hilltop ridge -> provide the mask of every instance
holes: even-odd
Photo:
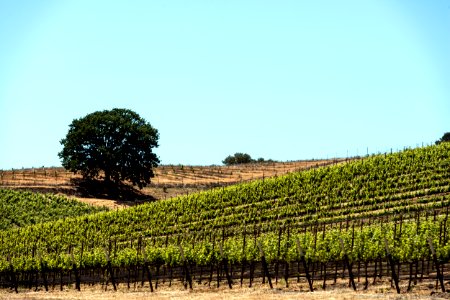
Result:
[[[350,159],[331,159],[327,160],[307,160],[287,162],[272,162],[244,164],[229,166],[199,166],[177,165],[161,165],[155,169],[155,175],[150,185],[141,190],[136,190],[134,194],[130,193],[126,195],[129,199],[109,199],[100,193],[94,193],[87,191],[80,182],[82,177],[60,167],[42,168],[30,168],[14,170],[0,170],[0,188],[31,191],[45,193],[63,194],[93,205],[106,206],[113,208],[124,207],[150,201],[184,195],[221,186],[225,186],[260,179],[278,176],[292,172],[348,161]]]

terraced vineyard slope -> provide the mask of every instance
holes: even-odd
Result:
[[[108,211],[106,208],[89,206],[78,201],[69,199],[63,196],[47,194],[41,194],[0,189],[0,230],[3,230],[16,227],[23,227],[29,225],[45,222],[53,221],[69,217],[75,217],[86,214],[104,211]]]
[[[416,277],[440,281],[442,290],[446,288],[443,279],[449,275],[450,243],[448,232],[448,209],[450,202],[450,144],[444,143],[440,145],[376,156],[342,165],[319,168],[278,177],[230,186],[167,200],[150,203],[119,211],[101,213],[0,232],[0,268],[4,284],[28,284],[30,279],[43,285],[50,274],[62,282],[75,282],[79,288],[80,276],[69,276],[82,270],[87,282],[145,281],[153,282],[150,274],[171,282],[173,278],[181,278],[192,287],[193,274],[199,281],[226,280],[230,287],[233,283],[247,281],[251,285],[257,275],[270,281],[270,277],[283,278],[286,285],[293,281],[306,281],[310,289],[314,289],[314,280],[325,287],[328,281],[343,277],[349,278],[354,288],[363,288],[354,282],[354,276],[365,277],[364,287],[368,288],[368,276],[390,276],[393,281],[408,278],[409,290]]]
[[[152,183],[140,192],[154,199],[165,199],[180,195],[218,187],[281,175],[292,172],[322,166],[335,164],[347,160],[343,159],[331,159],[329,160],[314,160],[283,162],[273,162],[257,163],[228,166],[195,166],[173,165],[162,165],[155,169],[155,178],[152,179]],[[85,198],[87,197],[76,184],[81,179],[81,175],[72,173],[62,168],[32,168],[30,169],[6,170],[0,170],[0,187],[12,189],[31,190],[40,192],[63,193],[67,195]]]

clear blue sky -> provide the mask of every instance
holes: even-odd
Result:
[[[361,154],[397,149],[435,141],[450,129],[450,0],[416,1],[412,0],[266,1],[226,0],[184,1],[100,1],[0,0],[0,169],[61,165],[57,154],[61,149],[59,142],[64,137],[72,120],[95,111],[120,107],[136,111],[160,131],[160,146],[156,151],[163,164],[219,164],[229,154],[245,152],[256,158],[261,157],[279,160],[292,160]]]

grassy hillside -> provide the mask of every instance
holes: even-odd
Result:
[[[0,232],[0,268],[9,269],[10,263],[1,257],[10,257],[15,270],[39,269],[43,262],[51,269],[71,269],[73,260],[82,268],[106,266],[105,248],[111,255],[112,265],[119,267],[137,266],[145,262],[175,266],[184,264],[180,246],[191,265],[207,265],[224,258],[233,263],[260,260],[258,242],[270,261],[297,261],[302,252],[308,261],[324,263],[341,260],[347,253],[352,261],[375,261],[386,255],[385,244],[389,245],[393,257],[400,262],[415,261],[429,257],[428,238],[433,243],[439,259],[446,261],[450,258],[450,239],[447,230],[448,209],[450,202],[450,143],[372,157],[347,164],[321,168],[222,188],[167,200],[150,203],[127,209],[89,215]]]
[[[56,220],[68,217],[75,217],[83,215],[108,210],[105,208],[97,207],[93,207],[65,197],[48,194],[41,194],[0,189],[0,230],[3,230],[16,227],[21,227],[34,224]]]
[[[281,175],[291,172],[326,165],[334,164],[343,160],[331,160],[309,160],[303,161],[254,163],[229,166],[194,166],[172,165],[161,165],[154,170],[155,176],[149,186],[139,191],[139,197],[125,196],[127,201],[147,199],[166,199],[181,195],[189,194],[214,187],[223,186]],[[75,174],[62,168],[34,168],[30,169],[8,170],[0,170],[0,187],[12,189],[30,190],[47,193],[60,193],[81,198],[92,198],[105,199],[104,195],[86,189],[78,183],[83,177],[79,174]],[[115,209],[115,204],[104,200],[105,205],[111,204]],[[117,196],[114,200],[120,200]]]

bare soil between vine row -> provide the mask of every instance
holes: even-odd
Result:
[[[289,173],[316,167],[341,163],[347,161],[346,159],[331,159],[327,160],[312,160],[285,162],[260,163],[229,166],[188,166],[178,165],[160,166],[154,170],[155,175],[150,185],[140,190],[135,190],[140,195],[139,199],[113,199],[99,195],[86,195],[75,182],[81,179],[81,175],[69,172],[60,167],[48,168],[37,168],[13,170],[0,170],[0,188],[6,188],[18,190],[26,190],[43,193],[61,194],[91,205],[104,206],[113,209],[120,209],[151,201],[161,200],[237,183],[279,176]]]
[[[101,285],[88,286],[82,284],[81,291],[77,291],[73,288],[66,288],[62,291],[58,290],[50,290],[48,293],[41,288],[37,291],[31,290],[22,290],[17,294],[10,290],[0,290],[0,299],[43,299],[61,300],[65,299],[94,300],[92,299],[108,300],[141,300],[150,298],[153,299],[209,299],[213,300],[226,299],[245,299],[254,300],[277,299],[305,299],[309,300],[330,299],[341,300],[364,299],[390,299],[394,300],[419,299],[450,299],[450,293],[436,292],[434,284],[420,284],[414,287],[413,291],[406,293],[406,286],[401,286],[402,294],[396,294],[395,288],[391,288],[389,281],[386,280],[378,284],[370,286],[367,290],[362,290],[354,291],[348,287],[347,281],[342,282],[335,285],[328,285],[326,290],[322,290],[318,287],[314,292],[310,292],[305,284],[291,284],[289,288],[277,288],[271,289],[266,285],[256,284],[252,288],[246,287],[234,287],[230,289],[224,285],[220,288],[195,285],[193,290],[185,289],[182,285],[169,287],[162,286],[155,292],[150,292],[149,287],[139,287],[128,289],[124,284],[120,286],[117,291],[113,291],[112,287],[108,286],[107,290]]]

